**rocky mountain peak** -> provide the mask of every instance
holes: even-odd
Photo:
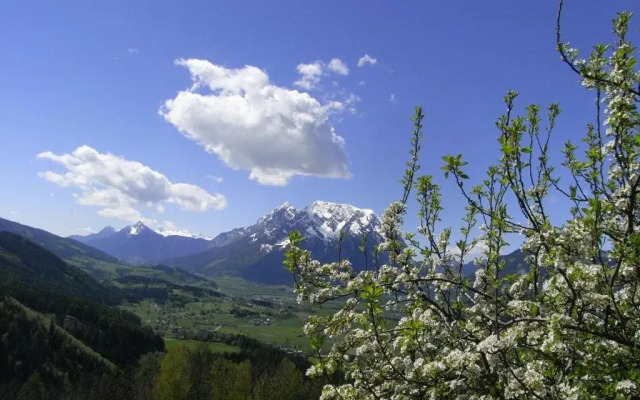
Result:
[[[313,221],[312,225],[315,225],[314,234],[325,239],[337,239],[342,231],[355,235],[360,235],[366,232],[378,230],[380,222],[373,210],[358,208],[348,204],[335,203],[323,201],[316,201],[306,208],[305,211],[309,219]],[[308,229],[307,233],[312,233]]]
[[[246,234],[251,236],[253,241],[259,241],[272,246],[278,246],[286,242],[288,233],[294,230],[298,230],[309,239],[319,239],[324,242],[338,240],[341,231],[354,236],[359,236],[365,233],[377,231],[380,222],[373,210],[357,208],[351,205],[324,201],[316,201],[307,207],[300,209],[296,209],[289,203],[285,203],[258,220],[256,225],[246,228]]]
[[[107,226],[105,227],[96,234],[99,235],[104,236],[116,233],[116,230],[111,226]]]
[[[125,232],[129,235],[138,235],[146,231],[151,231],[151,229],[146,226],[142,221],[138,221],[136,224],[123,228],[122,232],[123,231],[127,231]]]

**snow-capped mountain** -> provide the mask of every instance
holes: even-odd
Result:
[[[283,249],[288,242],[288,236],[291,231],[300,231],[305,237],[304,247],[310,250],[315,258],[325,262],[338,260],[338,245],[341,231],[344,233],[340,257],[351,261],[354,267],[361,269],[372,264],[372,249],[383,240],[378,233],[381,221],[372,210],[358,208],[351,205],[317,201],[307,207],[298,210],[288,203],[283,204],[258,220],[256,224],[220,234],[211,241],[209,249],[197,254],[165,261],[165,263],[181,267],[191,271],[210,275],[221,274],[236,274],[250,280],[268,283],[286,283],[291,281],[291,276],[283,267]],[[359,250],[364,235],[366,239],[367,245],[366,254]]]
[[[146,226],[143,222],[139,221],[136,224],[126,227],[121,230],[121,232],[123,232],[128,236],[148,235],[150,232],[157,233]]]
[[[308,241],[321,241],[327,244],[336,243],[339,239],[340,233],[344,232],[345,236],[359,237],[363,234],[376,232],[380,225],[380,221],[373,210],[356,208],[352,205],[317,201],[304,209],[297,209],[287,202],[258,220],[255,225],[245,228],[242,235],[250,237],[253,242],[258,241],[264,244],[283,247],[288,241],[288,234],[294,230],[299,230]]]
[[[177,230],[156,232],[140,221],[133,225],[125,227],[118,231],[108,227],[96,234],[85,236],[73,236],[74,239],[98,249],[125,262],[136,264],[147,264],[156,263],[164,259],[184,256],[202,251],[208,248],[209,241],[201,237],[195,237],[191,234],[187,236],[186,232]]]

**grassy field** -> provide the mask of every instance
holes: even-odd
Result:
[[[173,339],[188,337],[190,332],[202,332],[215,331],[228,334],[242,334],[264,342],[304,351],[309,350],[309,343],[302,330],[304,324],[309,314],[325,314],[331,311],[331,307],[320,309],[297,305],[293,287],[257,284],[233,277],[217,277],[215,281],[224,297],[190,297],[178,292],[182,301],[161,303],[150,300],[127,304],[122,307],[140,316],[143,322],[162,332],[170,346],[174,345]]]

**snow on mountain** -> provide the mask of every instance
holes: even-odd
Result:
[[[346,230],[354,235],[360,235],[367,231],[368,228],[373,227],[375,228],[379,226],[380,222],[373,210],[367,209],[360,209],[348,204],[341,204],[322,201],[316,201],[310,206],[304,209],[309,217],[321,223],[319,226],[321,233],[326,239],[338,239],[341,231]]]
[[[288,242],[288,234],[294,230],[300,231],[308,240],[315,239],[328,243],[338,241],[341,231],[352,236],[360,236],[371,232],[376,232],[380,225],[380,221],[372,209],[361,209],[348,204],[344,204],[321,201],[316,201],[309,206],[301,209],[296,209],[289,202],[285,203],[259,219],[255,225],[244,228],[244,236],[248,236],[252,241],[270,245],[262,249],[283,248]]]
[[[211,240],[212,238],[203,234],[190,231],[186,229],[176,228],[160,228],[154,231],[164,237],[173,236],[179,236],[183,237],[200,239]]]
[[[156,233],[165,237],[174,236],[197,239],[212,240],[212,238],[200,233],[190,231],[186,229],[180,228],[173,226],[161,227],[153,229],[145,225],[142,221],[138,221],[136,224],[125,227],[118,231],[110,226],[103,228],[100,232],[84,236],[76,235],[70,237],[84,243],[89,241],[108,237],[119,232],[123,232],[127,235],[132,236],[138,235],[145,231]]]
[[[126,231],[128,235],[137,235],[145,231],[146,230],[151,230],[145,224],[140,221],[139,221],[134,225],[129,226],[120,231]]]
[[[357,270],[367,268],[377,262],[384,263],[384,254],[374,261],[373,248],[383,241],[379,233],[381,222],[372,210],[358,208],[351,205],[321,201],[317,201],[306,207],[297,209],[287,202],[262,217],[253,225],[220,234],[211,241],[207,250],[203,252],[164,261],[169,265],[181,267],[189,271],[209,275],[237,275],[253,281],[282,284],[290,282],[291,274],[283,268],[282,262],[284,258],[283,250],[289,242],[288,236],[291,231],[300,231],[305,238],[303,247],[311,252],[314,258],[324,262],[336,261],[338,258],[351,260]],[[364,238],[366,238],[366,248],[364,252],[360,249]],[[342,231],[344,240],[339,244]]]
[[[209,240],[204,239],[201,235],[195,235],[188,231],[177,229],[168,229],[157,232],[140,221],[133,225],[127,226],[116,232],[107,235],[87,237],[77,239],[125,262],[135,264],[147,264],[156,263],[162,260],[175,257],[180,257],[206,250],[209,245]]]

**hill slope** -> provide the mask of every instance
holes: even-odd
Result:
[[[3,339],[0,343],[0,398],[38,398],[33,392],[40,394],[47,391],[47,387],[59,387],[66,381],[72,382],[82,378],[84,374],[98,374],[113,373],[118,369],[115,365],[74,337],[45,315],[30,309],[14,299],[8,297],[0,301],[0,332],[4,332]],[[61,376],[66,377],[61,382]]]
[[[96,260],[113,263],[118,261],[116,258],[90,246],[81,243],[75,240],[61,237],[41,229],[35,228],[4,219],[0,218],[0,230],[17,234],[26,238],[45,248],[59,257],[63,259],[67,259],[87,257]]]
[[[107,287],[94,280],[90,275],[78,268],[68,264],[54,254],[19,235],[7,232],[0,232],[0,279],[7,283],[21,283],[39,289],[72,297],[80,297],[110,304],[117,304],[121,298],[119,291],[112,287]]]
[[[68,264],[52,253],[21,236],[7,232],[0,232],[0,356],[0,398],[39,398],[31,392],[48,393],[44,398],[53,398],[54,393],[69,384],[87,378],[99,378],[106,375],[115,376],[119,370],[134,365],[142,354],[164,349],[163,339],[150,328],[142,326],[140,318],[126,311],[105,304],[117,304],[122,298],[122,290],[101,285],[85,272],[74,266]]]

